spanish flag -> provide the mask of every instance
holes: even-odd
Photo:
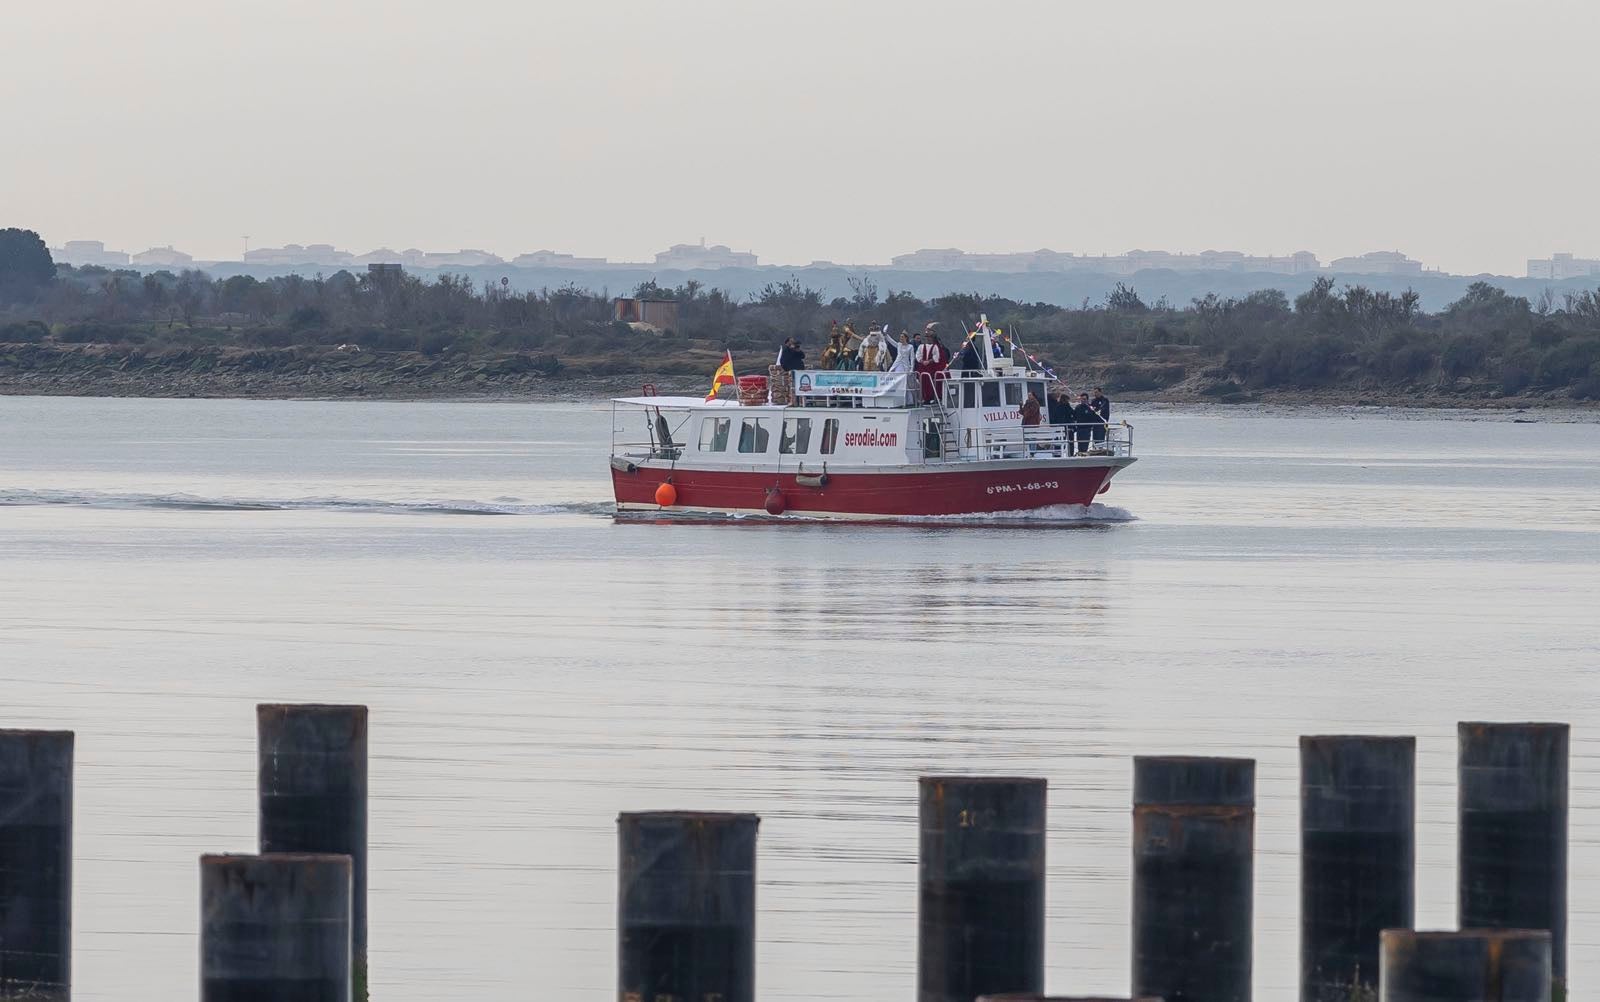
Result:
[[[704,399],[708,401],[715,399],[719,388],[724,385],[732,385],[736,382],[731,355],[731,351],[726,351],[724,359],[715,372],[711,388]]]

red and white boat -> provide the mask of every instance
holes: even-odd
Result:
[[[774,404],[766,389],[747,377],[739,401],[645,395],[614,400],[612,476],[618,513],[680,514],[701,517],[747,516],[862,520],[1035,511],[1067,505],[1088,505],[1108,489],[1112,476],[1133,463],[1131,429],[1127,424],[1096,425],[1097,435],[1079,448],[1072,427],[1047,423],[1023,427],[1020,408],[1029,390],[1044,404],[1050,377],[1030,364],[1025,353],[995,358],[986,324],[973,333],[984,368],[966,373],[949,371],[925,400],[916,373],[819,370],[795,371],[793,400]]]

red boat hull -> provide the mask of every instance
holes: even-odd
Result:
[[[772,514],[775,506],[782,515],[800,517],[883,518],[978,514],[1089,504],[1107,487],[1112,476],[1132,459],[1081,459],[972,463],[910,467],[903,471],[882,469],[828,474],[825,486],[803,486],[793,473],[693,469],[638,466],[630,472],[613,468],[614,491],[619,511],[694,514]],[[676,496],[671,507],[657,504],[657,488],[670,480]]]

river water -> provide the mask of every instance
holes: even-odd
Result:
[[[374,1000],[614,998],[615,816],[621,809],[734,809],[760,812],[758,975],[762,998],[880,1002],[914,995],[917,775],[931,772],[1026,773],[1050,780],[1048,988],[1064,993],[1127,990],[1132,754],[1229,754],[1259,759],[1256,924],[1257,999],[1293,998],[1297,932],[1297,736],[1304,733],[1405,733],[1419,736],[1419,924],[1453,924],[1455,722],[1462,719],[1558,719],[1572,722],[1571,978],[1582,997],[1600,978],[1600,424],[1579,420],[1360,412],[1310,414],[1126,409],[1140,457],[1096,507],[1056,524],[698,525],[614,521],[608,513],[608,408],[603,404],[347,403],[0,398],[0,725],[77,730],[75,938],[78,999],[191,998],[196,988],[198,854],[254,849],[254,702],[357,701],[371,705],[371,963]]]

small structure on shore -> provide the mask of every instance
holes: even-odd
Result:
[[[632,325],[639,324],[660,330],[676,330],[678,325],[678,303],[674,300],[627,297],[619,297],[614,300],[614,321]]]

